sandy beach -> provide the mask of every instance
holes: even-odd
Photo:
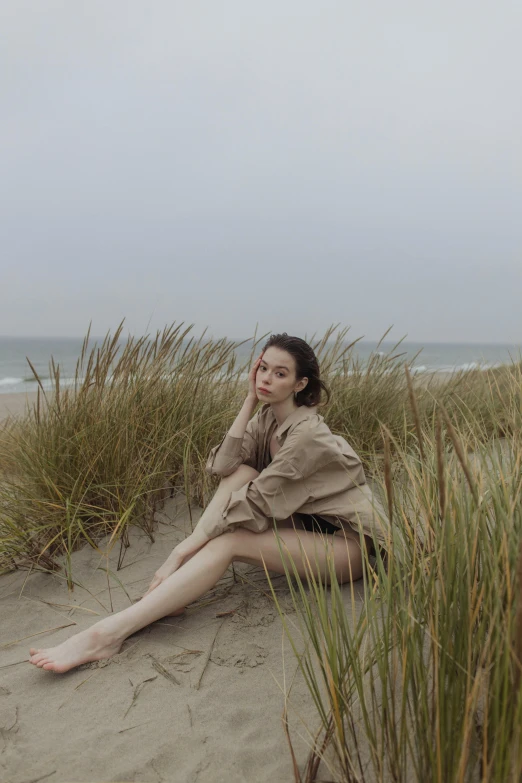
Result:
[[[23,415],[28,405],[31,405],[37,401],[37,392],[30,392],[28,393],[10,393],[0,394],[0,421],[5,419],[10,416],[16,416]]]
[[[2,619],[2,637],[0,645],[0,726],[1,730],[0,779],[5,783],[21,783],[45,779],[56,783],[108,781],[228,783],[293,781],[292,763],[282,723],[285,687],[290,693],[288,706],[291,734],[298,759],[304,764],[308,739],[303,719],[314,734],[319,727],[318,718],[296,664],[262,569],[244,564],[235,564],[235,578],[230,568],[215,589],[189,607],[184,615],[159,621],[128,638],[119,654],[108,661],[86,664],[61,675],[40,670],[27,662],[29,646],[53,646],[112,612],[126,607],[145,591],[156,568],[190,529],[183,496],[168,501],[163,512],[157,514],[158,528],[154,545],[140,531],[134,530],[121,570],[116,571],[118,547],[106,559],[87,546],[73,555],[74,591],[69,593],[63,575],[15,572],[0,577],[0,608]],[[290,621],[295,618],[284,576],[270,573]],[[356,594],[361,601],[362,581],[356,584]],[[202,511],[194,509],[195,520]]]

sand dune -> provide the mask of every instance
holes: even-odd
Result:
[[[187,535],[191,528],[183,495],[166,503],[163,513],[157,514],[158,528],[154,545],[141,531],[134,530],[121,569],[116,572],[117,547],[106,560],[88,546],[73,555],[74,592],[69,593],[63,575],[15,572],[0,577],[1,640],[0,645],[0,779],[6,783],[46,780],[55,783],[108,781],[228,783],[293,781],[292,763],[281,720],[284,703],[283,688],[290,689],[289,716],[292,738],[300,764],[306,762],[307,732],[300,715],[315,735],[319,720],[300,674],[294,678],[297,666],[261,568],[236,563],[236,581],[230,568],[216,587],[187,610],[184,616],[159,621],[128,638],[119,654],[108,661],[86,664],[63,675],[42,671],[27,662],[29,646],[53,646],[112,611],[124,608],[146,591],[152,575],[178,541]],[[290,622],[295,618],[285,577],[271,572]],[[363,587],[361,581],[355,587],[360,602]],[[319,778],[329,779],[327,767]],[[202,510],[194,509],[196,521]]]

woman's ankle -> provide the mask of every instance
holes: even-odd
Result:
[[[99,634],[106,640],[108,644],[121,644],[131,633],[125,633],[123,624],[120,617],[117,615],[105,617],[89,629]]]

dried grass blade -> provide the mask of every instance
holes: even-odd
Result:
[[[390,525],[392,525],[393,517],[393,489],[391,477],[391,464],[390,441],[389,432],[388,428],[383,425],[384,433],[384,473],[385,483],[388,505],[388,513]]]
[[[514,641],[515,661],[514,692],[516,697],[521,683],[522,667],[522,542],[520,543],[517,570],[517,608],[515,624],[515,637]]]
[[[8,647],[30,638],[47,633],[62,629],[74,625],[78,625],[74,620],[70,623],[66,624],[56,627],[48,629],[26,636],[20,638],[9,642],[2,645],[0,645],[0,649],[4,649]]]
[[[295,783],[302,783],[302,779],[299,771],[299,767],[289,732],[288,723],[287,706],[285,701],[282,716],[282,722],[289,748],[291,757]]]
[[[478,498],[477,491],[475,486],[467,463],[462,448],[462,446],[457,436],[448,414],[444,407],[441,404],[440,409],[443,415],[448,429],[448,433],[450,437],[462,467],[471,492],[476,503],[478,504]]]
[[[422,462],[425,463],[425,455],[422,430],[418,405],[409,369],[406,363],[405,365],[405,371],[407,383],[409,399],[413,414]]]

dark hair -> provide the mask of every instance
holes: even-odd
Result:
[[[312,407],[321,403],[321,393],[323,389],[327,396],[326,405],[330,399],[330,393],[325,383],[321,380],[318,361],[314,352],[310,345],[300,337],[290,336],[285,332],[272,335],[264,345],[263,352],[272,346],[285,350],[294,358],[296,366],[296,379],[308,378],[308,382],[305,388],[296,394],[296,402],[298,406]]]

